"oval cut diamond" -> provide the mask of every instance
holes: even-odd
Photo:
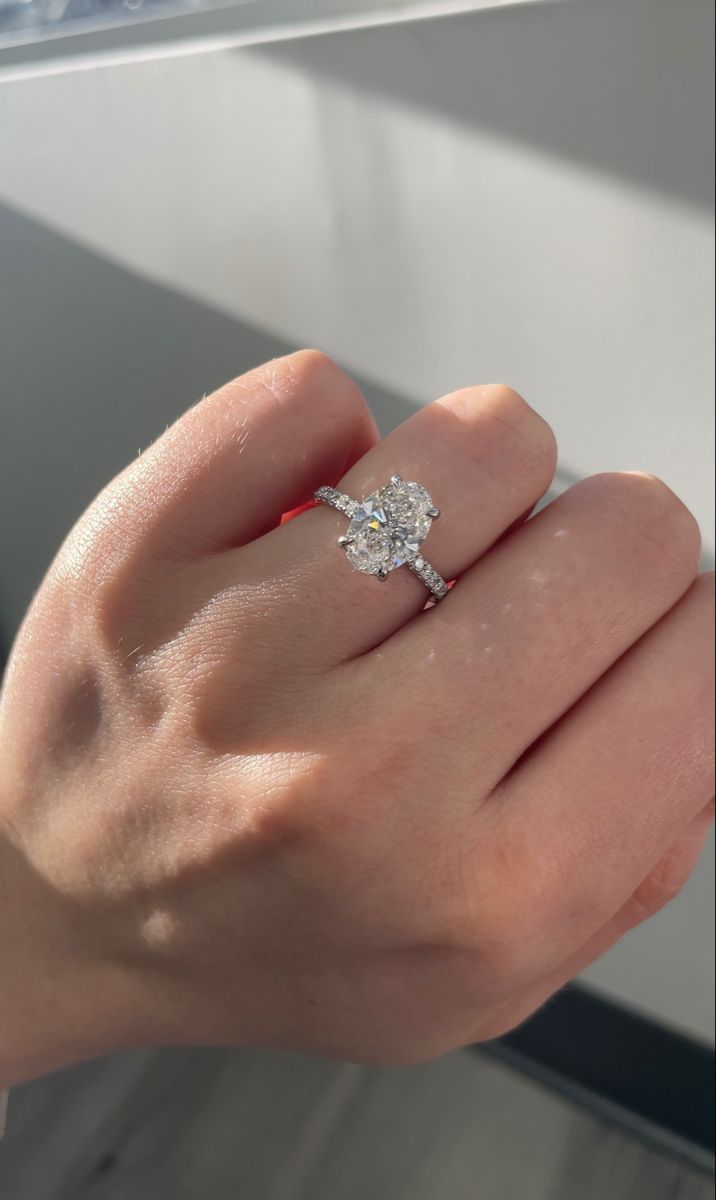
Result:
[[[346,553],[353,567],[366,573],[383,574],[414,559],[431,526],[432,501],[426,490],[418,483],[396,479],[388,485],[364,499],[350,522],[345,543]]]

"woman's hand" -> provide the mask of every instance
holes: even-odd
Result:
[[[712,781],[711,580],[696,578],[700,539],[694,520],[666,486],[643,474],[602,475],[578,484],[528,523],[523,520],[553,478],[555,443],[549,428],[514,392],[502,387],[467,388],[420,411],[382,442],[357,388],[323,355],[307,351],[263,366],[195,406],[103,492],[68,537],[37,596],[12,652],[0,712],[0,1083],[119,1046],[171,1042],[255,1042],[362,1060],[394,1062],[423,1058],[509,1029],[629,928],[672,896],[687,877],[708,824]],[[457,585],[439,606],[423,612],[426,590],[406,568],[383,583],[355,571],[335,544],[348,522],[329,508],[314,508],[279,526],[281,514],[305,502],[322,482],[364,497],[396,472],[425,485],[443,512],[425,544],[426,557]]]

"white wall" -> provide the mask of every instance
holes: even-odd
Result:
[[[660,473],[695,509],[712,548],[712,249],[709,135],[712,12],[706,0],[590,0],[477,13],[418,25],[329,36],[258,50],[222,53],[10,83],[0,88],[0,201],[131,270],[129,277],[9,213],[4,227],[35,273],[16,303],[7,289],[4,362],[13,364],[11,406],[19,455],[2,465],[9,497],[0,516],[0,537],[27,566],[15,601],[4,601],[12,624],[38,560],[22,543],[7,502],[28,491],[27,459],[42,442],[52,477],[52,447],[37,430],[84,423],[100,438],[85,487],[96,486],[128,437],[160,424],[189,381],[197,393],[214,382],[214,363],[233,367],[229,331],[236,331],[243,358],[279,343],[317,343],[373,382],[375,402],[387,405],[385,424],[404,407],[466,382],[500,378],[519,388],[553,422],[567,475],[638,466]],[[710,1036],[712,1003],[710,871],[704,867],[676,906],[589,972],[597,984],[694,1031]],[[56,259],[75,310],[41,300],[56,289],[40,285],[43,264]],[[194,371],[180,372],[188,351],[170,332],[193,324],[200,330]],[[45,338],[63,363],[37,365]],[[95,388],[92,377],[106,360],[113,378]],[[156,324],[162,352],[142,332]],[[102,305],[112,312],[112,329],[101,327]],[[59,444],[71,459],[72,443],[60,431]],[[100,442],[106,426],[115,434],[111,447]]]

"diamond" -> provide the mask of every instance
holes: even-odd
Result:
[[[430,529],[434,512],[430,496],[421,485],[394,477],[390,484],[369,496],[356,506],[344,542],[347,556],[354,567],[366,573],[382,574],[413,560]]]

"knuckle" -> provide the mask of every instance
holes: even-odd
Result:
[[[655,512],[660,515],[671,507],[681,510],[682,504],[663,480],[649,473],[638,471],[616,471],[600,473],[593,477],[594,486],[599,486],[620,505],[626,505],[637,514],[644,513],[648,515]]]
[[[526,484],[542,493],[552,481],[557,459],[557,448],[554,434],[545,420],[511,387],[500,383],[459,389],[435,402],[437,408],[449,410],[463,424],[466,435],[459,444],[467,457],[474,457],[484,466],[486,460],[500,463],[501,479],[514,479],[522,494]]]
[[[706,836],[713,823],[714,804],[711,800],[690,823],[632,894],[621,916],[621,924],[627,929],[641,923],[662,909],[678,896],[688,881],[697,862]]]
[[[363,440],[370,442],[377,439],[377,428],[363,395],[355,382],[322,350],[304,349],[266,364],[234,383],[244,391],[260,390],[270,394],[274,399],[284,402],[302,401],[312,404],[320,412],[322,420],[329,422],[338,420],[342,428],[348,422],[367,435]]]
[[[628,902],[626,916],[626,924],[630,926],[641,923],[661,910],[679,895],[687,881],[691,872],[692,864],[682,856],[672,853],[665,857],[635,891]]]
[[[283,361],[287,369],[295,378],[310,383],[326,378],[333,382],[337,380],[351,382],[349,378],[329,355],[320,349],[310,348],[303,348],[286,357]]]
[[[505,384],[492,384],[482,389],[485,401],[490,408],[494,417],[512,432],[525,449],[525,466],[547,476],[547,483],[551,480],[557,462],[557,445],[555,436],[548,422],[530,406],[516,390]]]
[[[86,613],[99,647],[113,656],[127,654],[135,645],[143,646],[143,637],[137,618],[141,611],[141,604],[135,603],[134,572],[130,566],[128,569],[107,569],[100,573],[94,574],[87,593]],[[136,656],[129,660],[133,665],[139,665]]]
[[[291,370],[310,395],[320,394],[323,413],[336,409],[342,422],[347,418],[360,429],[368,430],[370,441],[377,439],[378,433],[374,419],[359,387],[327,354],[320,350],[308,349],[299,352],[291,358]]]
[[[641,472],[612,472],[595,475],[576,486],[590,499],[609,505],[645,539],[655,544],[660,551],[668,553],[681,565],[696,569],[701,547],[701,537],[698,524],[692,513],[667,485],[656,476]]]
[[[129,650],[128,642],[138,643],[143,640],[148,611],[143,601],[146,587],[147,571],[140,544],[127,539],[110,505],[101,504],[91,509],[62,549],[52,573],[53,586],[72,599],[73,610],[86,632],[97,638],[98,646],[122,654]]]
[[[349,376],[324,351],[312,349],[303,349],[283,360],[283,367],[296,389],[332,393],[336,390],[345,398],[349,398],[363,407],[365,403],[357,386]]]

